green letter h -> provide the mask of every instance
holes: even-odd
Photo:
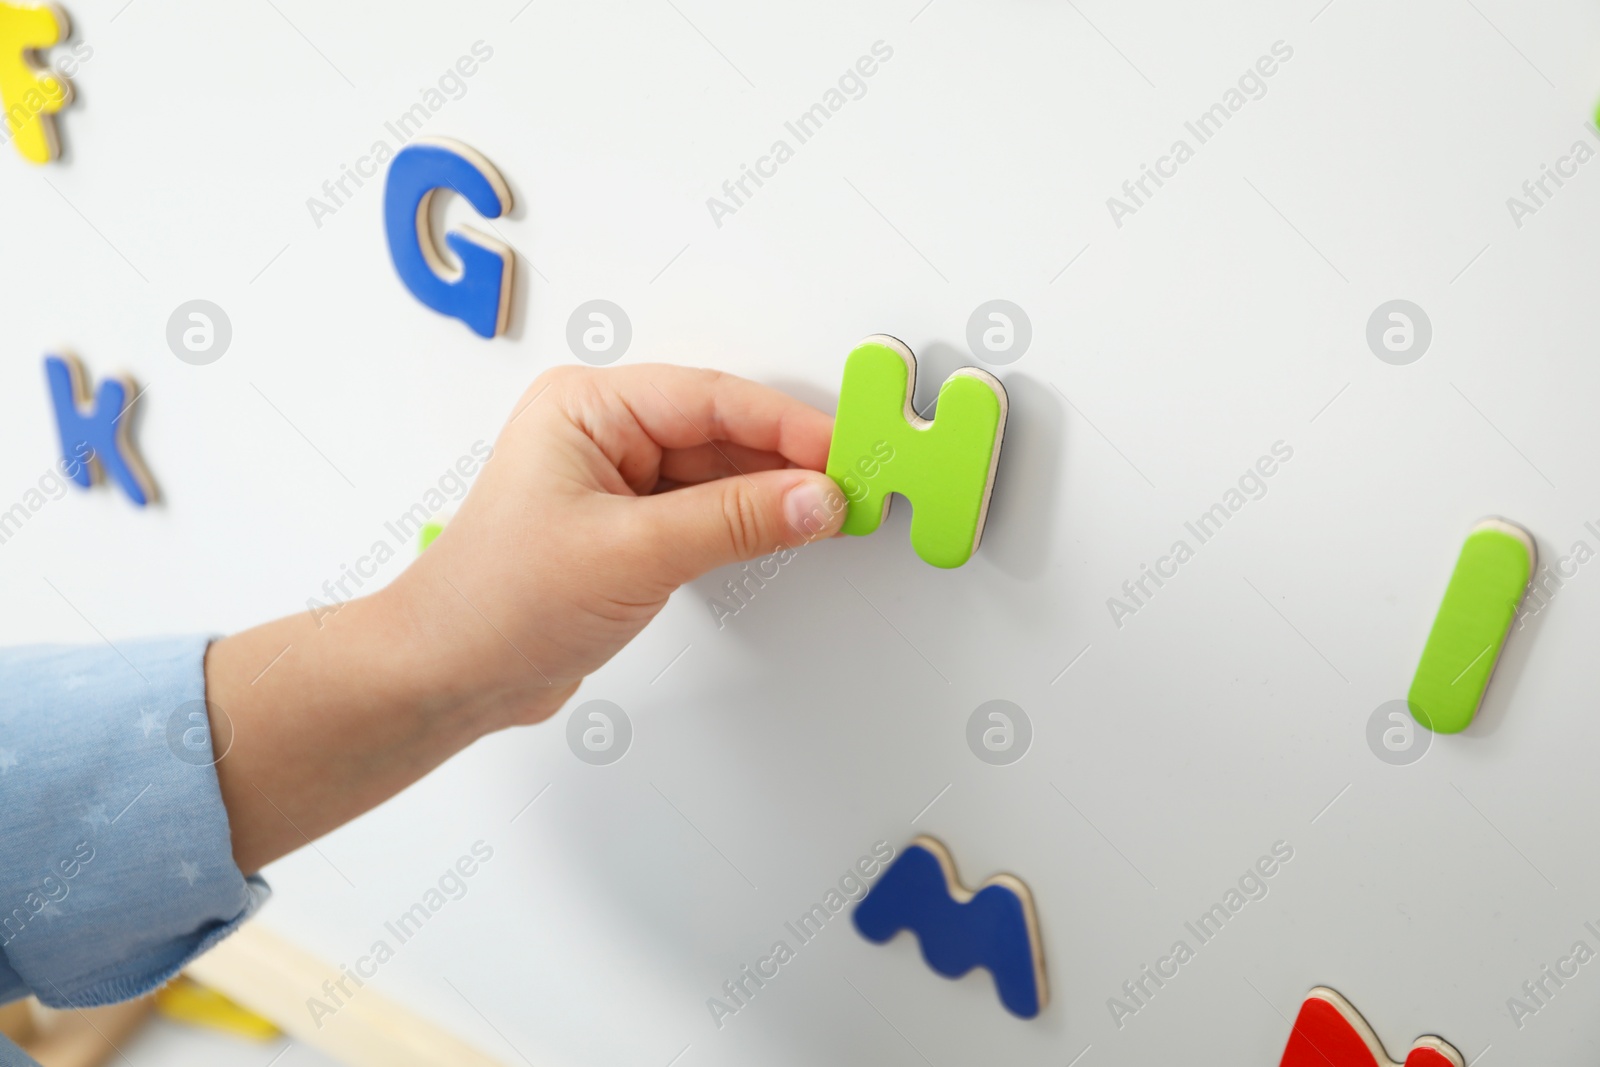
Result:
[[[874,532],[887,514],[891,492],[907,497],[913,506],[910,536],[914,550],[924,561],[942,568],[960,567],[976,552],[986,516],[1007,413],[1006,396],[1000,381],[976,367],[959,369],[941,385],[935,422],[921,419],[912,408],[916,362],[911,350],[896,338],[876,334],[860,343],[847,358],[826,472],[839,484],[850,504],[842,532],[858,536]]]

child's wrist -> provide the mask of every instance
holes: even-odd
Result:
[[[505,727],[540,721],[553,715],[573,692],[577,683],[556,686],[534,673],[520,652],[500,633],[490,641],[464,639],[461,626],[491,627],[487,620],[462,618],[467,608],[449,585],[435,587],[440,578],[414,566],[388,587],[368,598],[374,618],[363,621],[364,641],[376,643],[382,650],[375,655],[402,679],[420,714],[430,719],[444,719],[471,734],[465,743]]]

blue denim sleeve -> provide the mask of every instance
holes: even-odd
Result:
[[[214,753],[204,698],[205,637],[186,637],[82,648],[43,646],[0,650],[0,1003],[32,993],[53,1007],[84,1007],[133,998],[157,987],[253,913],[269,895],[265,881],[244,877],[232,859],[229,825],[213,763],[226,753]]]
[[[37,1062],[25,1054],[12,1042],[0,1034],[0,1067],[41,1067]]]

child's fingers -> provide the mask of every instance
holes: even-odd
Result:
[[[824,469],[832,430],[832,417],[780,391],[732,375],[675,366],[648,364],[606,369],[602,380],[641,428],[661,449],[688,449],[710,442],[729,442],[757,451],[777,453],[795,465],[814,470]]]
[[[800,469],[763,471],[692,485],[632,502],[627,506],[638,509],[644,525],[637,535],[641,543],[649,545],[653,570],[672,585],[680,585],[718,567],[755,558],[833,535],[843,523],[846,507],[842,494],[827,475]]]
[[[659,477],[679,484],[697,483],[761,471],[783,469],[789,465],[785,457],[774,452],[756,450],[730,442],[707,443],[695,447],[680,449],[668,449],[662,454]]]

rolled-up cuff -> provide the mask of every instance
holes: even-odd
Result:
[[[260,877],[245,878],[233,861],[229,826],[217,779],[213,745],[204,690],[204,659],[209,637],[120,642],[116,647],[33,647],[0,651],[0,952],[0,1002],[29,990],[48,1006],[82,1007],[129,999],[154,989],[255,912],[270,893]]]

